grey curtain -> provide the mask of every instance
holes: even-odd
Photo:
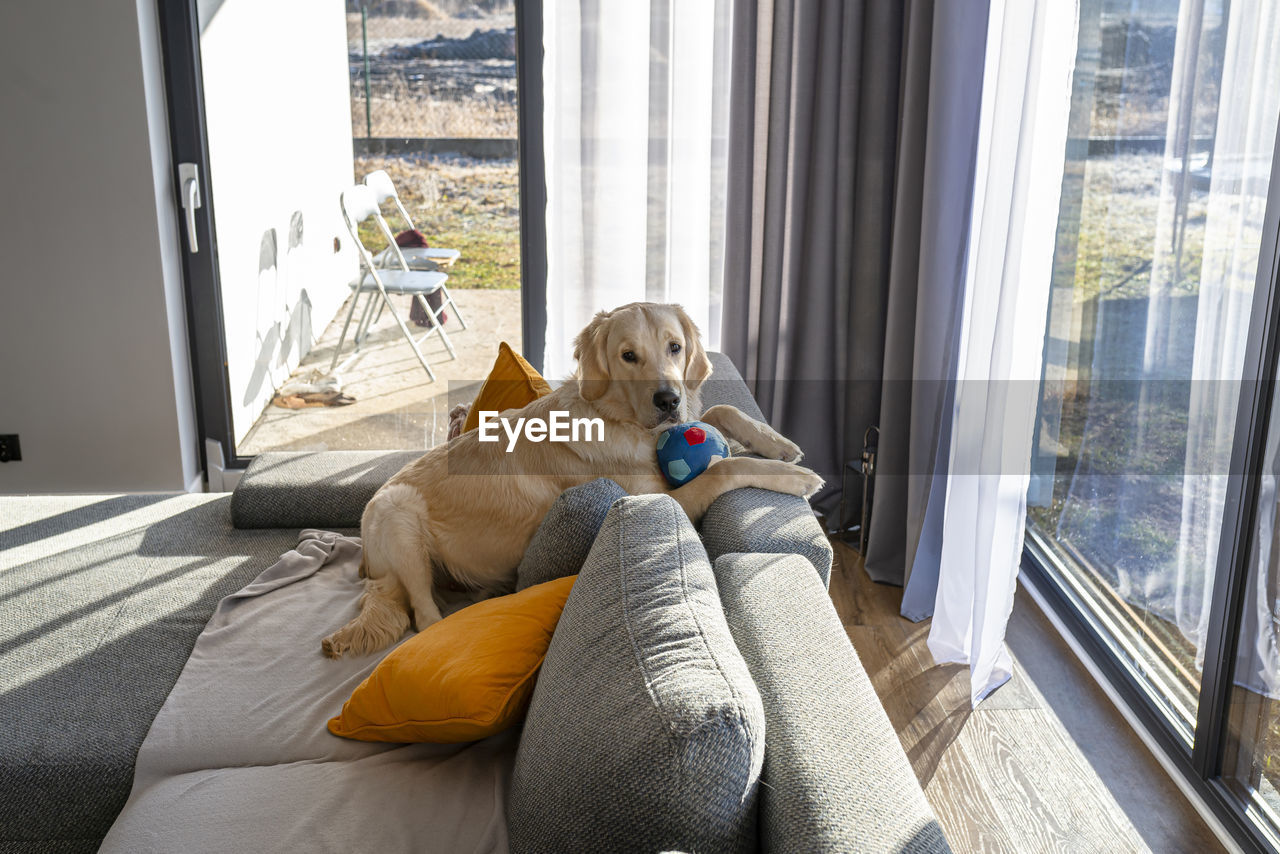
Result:
[[[953,369],[956,356],[986,32],[988,0],[741,0],[735,5],[729,143],[729,181],[722,344],[741,369],[771,423],[802,445],[808,463],[829,481],[815,504],[832,515],[837,508],[844,464],[860,457],[866,427],[880,426],[879,463],[867,569],[874,579],[901,584],[909,579],[917,554],[933,550],[936,583],[936,538],[924,529],[930,493],[942,488],[932,475],[946,457]]]

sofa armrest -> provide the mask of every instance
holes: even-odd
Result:
[[[897,737],[822,585],[809,562],[795,555],[731,554],[716,559],[714,570],[728,625],[764,701],[766,744],[761,791],[760,835],[763,851],[830,852],[945,852],[950,850]]]
[[[729,491],[715,500],[702,519],[700,532],[709,556],[714,561],[722,555],[737,553],[797,554],[807,559],[819,576],[824,587],[828,585],[833,561],[833,548],[807,501],[802,498],[769,490],[749,487]]]

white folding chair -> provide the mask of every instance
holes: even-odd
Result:
[[[352,356],[358,353],[370,326],[370,305],[380,297],[380,304],[389,310],[431,380],[435,380],[435,374],[420,349],[420,344],[433,334],[438,335],[453,359],[456,352],[439,319],[444,306],[437,310],[432,309],[425,297],[443,289],[448,276],[438,271],[411,270],[404,259],[400,258],[400,269],[379,268],[359,236],[358,225],[372,216],[392,249],[399,251],[390,228],[380,211],[374,193],[365,185],[355,185],[341,194],[341,204],[345,223],[360,255],[361,277],[351,286],[355,291],[331,364],[330,373],[337,369],[339,355],[361,293],[370,294],[353,339],[355,346]],[[389,298],[390,293],[409,295],[418,300],[429,318],[430,328],[420,339],[415,340],[405,322],[396,311]]]
[[[390,245],[386,250],[373,257],[376,264],[385,267],[397,266],[400,259],[407,263],[409,269],[437,270],[441,267],[449,267],[461,257],[458,249],[430,247],[397,247],[395,255]],[[365,176],[364,183],[374,194],[376,202],[379,206],[389,198],[393,201],[407,228],[416,230],[416,226],[402,202],[390,177],[384,170],[377,170]],[[468,328],[466,322],[446,288],[444,292],[446,299],[452,306],[462,329]]]

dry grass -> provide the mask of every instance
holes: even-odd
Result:
[[[372,137],[445,137],[516,138],[518,130],[517,105],[486,98],[453,99],[436,97],[427,86],[411,86],[403,74],[395,74],[373,91],[371,109]],[[365,101],[362,81],[354,79],[351,99],[353,136],[364,137],[367,131]]]
[[[481,13],[474,17],[451,17],[458,9],[470,7],[445,0],[433,0],[435,10],[417,16],[397,15],[389,16],[371,15],[368,20],[369,84],[370,89],[369,122],[366,118],[364,51],[361,16],[357,13],[347,16],[353,132],[354,136],[515,138],[518,134],[514,61],[481,57],[465,60],[446,60],[394,58],[394,49],[441,37],[463,40],[474,32],[514,28],[514,14],[509,2],[480,3]],[[496,6],[497,12],[483,14]]]
[[[395,183],[408,211],[433,246],[456,248],[463,254],[461,260],[449,271],[451,288],[519,289],[520,283],[519,201],[518,166],[514,160],[479,161],[467,158],[410,156],[371,156],[355,158],[355,176],[358,181],[371,170],[385,169]],[[367,246],[376,251],[385,247],[385,240],[367,223],[361,231]],[[397,217],[391,220],[392,228],[403,228]]]
[[[1090,159],[1086,165],[1079,223],[1079,241],[1075,255],[1075,295],[1077,302],[1099,297],[1146,297],[1151,283],[1151,260],[1156,252],[1157,224],[1161,213],[1160,192],[1164,157],[1157,152]],[[1170,291],[1176,293],[1194,293],[1198,291],[1203,247],[1207,193],[1192,191],[1187,207],[1181,267]]]

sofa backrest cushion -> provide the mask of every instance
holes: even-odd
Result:
[[[565,490],[553,504],[535,533],[517,570],[517,591],[565,576],[577,574],[581,569],[613,502],[627,494],[617,483],[606,478],[599,479]]]
[[[676,502],[666,495],[624,497],[613,504],[568,600],[539,675],[519,747],[508,800],[510,851],[662,851],[735,852],[756,850],[756,800],[765,736],[761,698],[726,626],[709,560],[689,520]]]
[[[762,778],[760,810],[762,850],[814,852],[903,852],[907,854],[939,854],[950,850],[893,728],[827,594],[807,561],[795,555],[738,554],[719,557],[714,568],[727,622],[763,698],[768,741]]]
[[[231,507],[232,524],[238,529],[313,528],[330,530],[358,528],[364,508],[375,492],[402,468],[422,456],[422,451],[327,451],[323,452],[269,452],[255,456],[232,494]]]
[[[806,558],[816,571],[824,587],[828,585],[833,561],[833,549],[819,522],[805,499],[768,490],[753,488],[741,488],[726,493],[714,501],[702,519],[701,531],[707,551],[712,561],[725,554],[740,553],[797,554]]]
[[[766,420],[740,373],[727,355],[719,352],[707,352],[714,371],[699,389],[703,411],[715,405],[732,405],[751,418],[760,421]]]

